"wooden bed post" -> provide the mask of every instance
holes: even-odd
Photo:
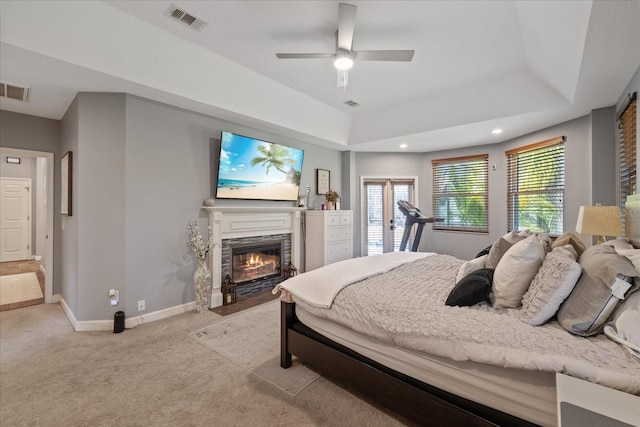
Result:
[[[290,352],[288,352],[288,329],[294,324],[294,308],[295,304],[281,301],[281,351],[280,364],[282,368],[289,368],[292,364],[292,356]]]

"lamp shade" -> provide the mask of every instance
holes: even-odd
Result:
[[[579,212],[576,228],[576,231],[581,234],[591,235],[610,236],[620,237],[622,233],[621,212],[619,207],[615,206],[581,206]]]

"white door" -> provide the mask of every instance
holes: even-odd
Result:
[[[363,223],[363,234],[362,255],[372,255],[395,251],[399,250],[405,226],[405,218],[397,206],[398,200],[404,200],[415,204],[415,178],[362,178],[362,209],[366,214]],[[411,230],[408,247],[411,247],[415,230]]]
[[[31,232],[31,208],[30,197],[31,179],[11,178],[0,178],[0,262],[23,260],[29,259],[31,256],[30,244]]]

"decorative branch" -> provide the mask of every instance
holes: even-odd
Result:
[[[189,241],[190,245],[194,252],[197,258],[201,260],[205,260],[209,254],[212,247],[212,231],[210,227],[208,230],[208,241],[205,246],[205,244],[198,227],[198,218],[194,222],[190,222],[188,228],[189,237]]]

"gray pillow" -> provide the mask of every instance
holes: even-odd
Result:
[[[639,273],[628,259],[617,254],[614,247],[607,245],[597,245],[586,249],[580,258],[580,264],[583,272],[572,292],[558,310],[557,317],[561,326],[573,334],[584,336],[596,335],[601,332],[605,323],[615,310],[621,300],[613,294],[623,297],[637,290],[638,286],[633,279],[638,277]],[[617,286],[627,287],[623,282],[627,282],[630,286],[628,290],[618,291]]]
[[[502,257],[513,244],[505,239],[500,237],[491,247],[487,256],[485,263],[485,268],[495,269],[499,262]]]

